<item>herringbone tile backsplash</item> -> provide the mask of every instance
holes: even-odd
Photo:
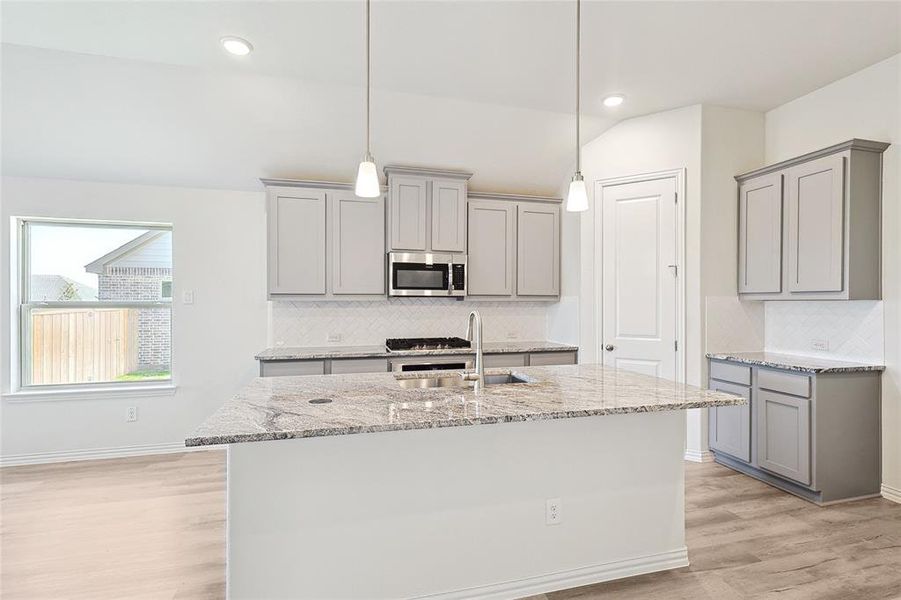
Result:
[[[483,336],[486,341],[521,340],[544,340],[547,336],[547,303],[535,302],[505,302],[457,301],[446,299],[411,298],[380,301],[302,302],[276,301],[270,302],[270,345],[293,346],[357,345],[383,344],[388,337],[422,337],[465,336],[468,313],[474,309],[479,310],[483,320]],[[340,335],[340,341],[329,342],[329,335]]]

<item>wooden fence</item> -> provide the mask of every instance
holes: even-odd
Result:
[[[121,375],[135,370],[137,363],[137,311],[133,309],[112,308],[108,309],[37,309],[32,312],[31,363],[31,385],[112,381]]]

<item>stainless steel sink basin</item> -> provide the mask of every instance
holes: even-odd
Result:
[[[431,376],[404,378],[397,380],[400,387],[407,389],[438,388],[469,388],[473,387],[473,382],[465,380],[459,375],[444,375],[440,376]],[[485,376],[485,385],[500,385],[520,383],[527,383],[527,380],[512,374],[490,374]]]

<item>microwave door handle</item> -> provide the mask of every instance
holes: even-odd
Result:
[[[449,263],[446,268],[447,280],[447,289],[448,295],[453,295],[453,264]]]

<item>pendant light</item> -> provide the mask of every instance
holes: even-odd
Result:
[[[587,190],[581,171],[580,124],[581,75],[580,71],[581,37],[581,0],[576,0],[576,122],[576,170],[571,181],[565,205],[565,209],[570,212],[583,212],[589,209]]]
[[[370,79],[370,0],[365,0],[365,39],[364,43],[365,49],[366,74],[365,79],[366,94],[365,107],[365,154],[359,166],[355,183],[355,194],[360,197],[375,198],[382,194],[375,162],[370,150],[370,98],[371,94]]]

